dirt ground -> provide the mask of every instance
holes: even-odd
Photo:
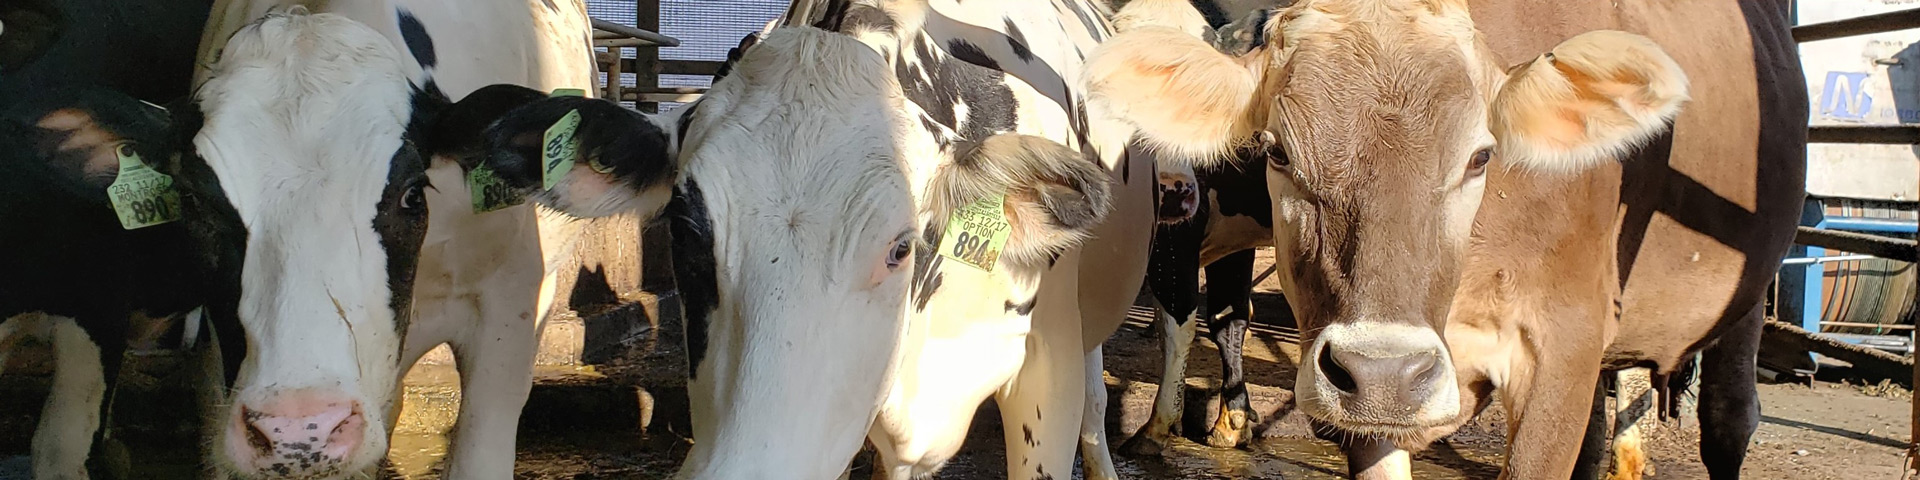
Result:
[[[655,479],[668,477],[690,446],[682,380],[685,358],[678,350],[677,326],[666,322],[631,344],[631,352],[612,364],[593,368],[546,370],[523,419],[516,479]],[[1743,477],[1759,479],[1900,479],[1903,448],[1909,440],[1910,393],[1900,388],[1882,389],[1816,381],[1815,385],[1761,384],[1763,422],[1750,447]],[[1345,467],[1333,444],[1312,438],[1302,415],[1292,410],[1290,389],[1297,350],[1292,329],[1261,324],[1246,344],[1246,363],[1255,408],[1262,416],[1258,439],[1247,449],[1218,449],[1180,438],[1159,459],[1115,455],[1122,478],[1291,479],[1341,478]],[[402,420],[397,423],[387,478],[437,479],[459,392],[450,367],[421,367],[411,373]],[[1159,342],[1145,329],[1148,310],[1136,308],[1134,321],[1105,343],[1110,408],[1106,418],[1112,443],[1118,445],[1147,420],[1159,375]],[[1495,479],[1503,459],[1504,418],[1497,404],[1480,419],[1415,458],[1416,479]],[[190,426],[177,425],[177,412],[116,412],[140,424],[120,428],[134,458],[135,478],[172,479],[193,477]],[[15,376],[0,381],[0,480],[29,479],[25,455],[34,416],[44,396],[45,380]],[[977,417],[963,451],[936,479],[987,479],[1006,478],[998,416],[989,402]],[[1697,426],[1664,425],[1647,443],[1655,478],[1706,478],[1697,456]],[[1219,374],[1217,351],[1203,338],[1190,355],[1185,435],[1203,439]],[[180,390],[155,387],[167,382],[146,378],[115,405],[183,407]],[[1258,287],[1255,311],[1260,322],[1281,323],[1278,290],[1271,279]],[[872,477],[865,454],[853,464],[852,479]]]

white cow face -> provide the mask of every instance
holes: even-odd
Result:
[[[182,157],[177,172],[189,229],[204,246],[219,292],[208,307],[209,315],[235,315],[244,329],[244,359],[234,374],[231,405],[212,447],[217,466],[240,478],[331,478],[369,471],[384,456],[400,373],[400,350],[407,327],[415,266],[426,225],[426,159],[441,151],[461,148],[448,139],[478,138],[480,124],[454,114],[470,103],[498,103],[540,97],[535,93],[494,90],[469,96],[474,101],[448,106],[435,87],[413,88],[404,75],[400,55],[386,37],[346,17],[302,12],[265,17],[233,34],[184,117],[175,126],[192,133],[193,154]],[[237,346],[240,332],[221,332],[223,344]]]
[[[629,211],[660,217],[671,225],[674,271],[685,309],[696,444],[680,474],[684,478],[833,478],[859,448],[897,361],[916,260],[931,254],[929,224],[943,224],[954,209],[992,195],[1007,195],[1001,212],[1013,231],[1001,261],[1025,269],[1084,234],[1081,219],[1105,215],[1106,176],[1083,161],[1062,162],[1064,146],[1009,134],[974,146],[942,142],[925,132],[907,106],[888,66],[875,50],[849,37],[811,29],[780,29],[746,51],[732,75],[717,83],[704,99],[658,119],[599,100],[563,97],[543,100],[508,113],[487,134],[495,147],[488,163],[498,174],[535,193],[534,200],[576,216],[600,216]],[[577,164],[550,188],[542,188],[543,135],[569,112],[579,112]]]

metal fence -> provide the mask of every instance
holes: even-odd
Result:
[[[703,92],[712,82],[711,72],[746,34],[758,31],[785,11],[789,0],[586,0],[588,13],[597,19],[654,31],[679,40],[679,46],[667,47],[617,48],[623,61],[620,67],[619,84],[623,103],[648,108],[671,109]],[[641,12],[657,12],[657,15],[642,15]]]

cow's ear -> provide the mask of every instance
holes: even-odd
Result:
[[[1688,79],[1680,66],[1649,38],[1620,31],[1593,31],[1568,39],[1548,53],[1515,68],[1491,106],[1491,131],[1499,143],[1502,157],[1517,164],[1552,171],[1574,171],[1617,159],[1664,131],[1688,98]]]
[[[1084,81],[1089,87],[1093,101],[1102,103],[1113,114],[1139,127],[1142,140],[1182,157],[1201,159],[1225,157],[1239,141],[1249,137],[1256,126],[1249,112],[1258,84],[1254,64],[1262,53],[1256,50],[1245,59],[1236,59],[1223,54],[1199,38],[1179,30],[1162,26],[1142,26],[1118,35],[1101,44],[1088,59]]]
[[[450,102],[437,86],[429,82],[426,87],[416,90],[414,97],[414,122],[411,126],[416,144],[425,155],[451,157],[460,162],[463,168],[471,169],[486,157],[486,144],[483,135],[487,127],[515,108],[545,98],[546,94],[533,89],[511,84],[495,84],[473,91],[456,102]]]
[[[150,165],[160,165],[170,157],[175,146],[167,134],[168,122],[162,110],[117,92],[101,89],[82,88],[48,90],[6,112],[9,134],[23,140],[29,165],[19,166],[49,173],[54,180],[85,195],[106,199],[100,193],[117,178],[122,147]]]
[[[978,202],[1002,195],[1003,215],[1011,230],[1001,258],[1015,267],[1045,268],[1059,251],[1078,245],[1103,221],[1111,208],[1110,177],[1108,172],[1086,156],[1045,138],[1016,134],[999,134],[976,144],[962,144],[953,163],[936,176],[929,192],[933,225],[946,226],[954,213]]]
[[[649,217],[667,202],[679,170],[674,153],[672,119],[660,121],[610,101],[589,98],[564,96],[539,99],[512,109],[489,127],[484,136],[488,143],[486,164],[516,189],[533,192],[532,200],[575,217],[603,217],[636,210]],[[570,157],[555,157],[561,166],[571,162],[572,167],[555,169],[555,181],[549,187],[544,177],[548,174],[547,143],[550,129],[560,144],[570,124],[574,148],[554,148],[555,153],[573,152]],[[679,109],[683,113],[694,108],[693,104]],[[577,121],[567,119],[577,113]]]

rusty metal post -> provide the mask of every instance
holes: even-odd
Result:
[[[659,47],[635,47],[636,67],[632,72],[636,75],[635,90],[648,91],[659,87],[658,77],[659,65]],[[636,27],[644,31],[660,32],[660,13],[659,0],[636,0]],[[646,113],[658,113],[658,103],[642,102],[636,97],[635,108]]]

